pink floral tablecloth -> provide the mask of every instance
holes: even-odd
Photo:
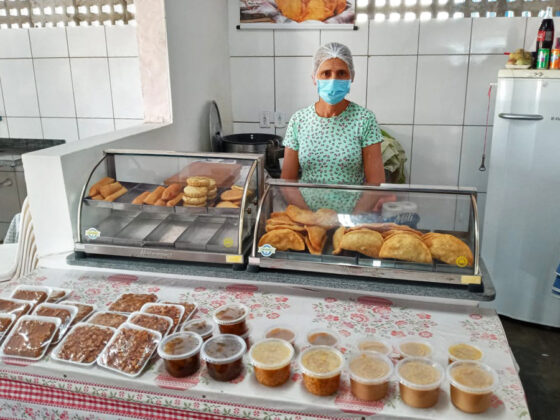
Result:
[[[449,343],[464,340],[474,343],[485,351],[485,361],[499,372],[500,383],[489,410],[476,418],[492,419],[529,418],[524,392],[499,318],[494,311],[463,306],[429,303],[410,300],[392,300],[348,291],[330,292],[308,288],[249,283],[231,283],[221,280],[188,280],[83,271],[79,269],[66,270],[40,269],[25,279],[0,285],[0,294],[6,297],[17,284],[40,284],[73,289],[70,299],[95,304],[100,311],[105,308],[122,292],[154,292],[164,301],[190,300],[198,304],[197,318],[209,317],[214,308],[230,302],[241,302],[250,308],[249,325],[252,342],[261,338],[265,329],[275,323],[289,324],[299,330],[296,345],[303,348],[306,330],[324,326],[336,331],[341,337],[340,350],[347,355],[351,351],[358,337],[372,335],[389,340],[394,344],[404,337],[420,337],[431,340],[436,351],[434,358],[443,365],[447,363],[446,348]],[[67,418],[88,419],[106,418],[112,414],[101,410],[97,413],[92,407],[103,405],[104,399],[117,406],[121,403],[123,411],[130,403],[143,413],[140,417],[135,410],[119,412],[118,418],[169,418],[169,414],[161,415],[162,409],[191,414],[191,418],[217,417],[282,419],[343,418],[377,415],[381,418],[402,418],[473,419],[472,415],[465,414],[455,408],[450,401],[448,383],[444,381],[437,406],[429,409],[414,409],[407,406],[399,399],[397,383],[392,382],[388,396],[379,402],[367,403],[356,400],[350,392],[348,378],[344,374],[339,392],[331,397],[316,397],[305,391],[296,362],[289,382],[278,388],[267,388],[257,383],[247,361],[242,376],[230,383],[219,383],[210,378],[203,366],[194,376],[183,379],[175,379],[167,375],[160,360],[153,362],[139,378],[131,379],[97,367],[86,369],[55,362],[48,357],[37,363],[23,363],[4,360],[0,368],[0,397],[3,401],[0,411],[0,418]],[[59,392],[52,407],[23,396],[46,392],[50,389]],[[66,400],[81,400],[83,396],[89,402],[89,406],[71,405]],[[13,391],[18,383],[31,389],[30,393]],[[68,398],[61,397],[60,391],[68,393]],[[148,415],[152,406],[153,416]]]

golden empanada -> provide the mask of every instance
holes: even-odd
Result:
[[[384,242],[379,253],[379,258],[388,258],[421,263],[432,263],[432,259],[429,248],[422,242],[422,240],[412,235],[395,235]]]
[[[381,233],[384,239],[385,239],[395,234],[400,234],[405,233],[412,234],[416,236],[421,239],[422,238],[422,234],[418,232],[413,230],[403,229],[392,229]]]
[[[321,226],[327,229],[330,229],[338,225],[338,213],[331,209],[324,208],[320,208],[315,212],[314,217],[316,222],[312,224]]]
[[[305,227],[299,225],[293,224],[271,224],[267,223],[265,227],[266,232],[269,232],[274,230],[285,229],[289,229],[298,232],[305,232]]]
[[[336,211],[322,208],[314,212],[306,209],[302,209],[294,205],[289,205],[286,209],[286,213],[291,220],[300,224],[314,226],[321,226],[328,230],[338,225],[338,215]]]
[[[289,218],[293,221],[305,225],[315,225],[315,216],[313,212],[307,209],[302,209],[294,205],[289,205],[286,209],[286,213]]]
[[[281,217],[271,218],[266,221],[267,224],[276,225],[298,225],[296,222],[292,221],[289,217],[285,216]]]
[[[290,229],[277,229],[269,232],[263,235],[259,241],[259,247],[265,244],[268,244],[280,251],[294,250],[295,251],[305,251],[305,243],[302,235]]]
[[[435,233],[428,236],[424,235],[424,242],[429,249],[433,258],[444,262],[448,264],[462,266],[472,266],[474,261],[473,255],[468,245],[458,238],[449,234],[439,234]]]
[[[373,258],[377,258],[380,250],[383,244],[383,239],[380,233],[366,229],[356,230],[344,234],[340,243],[340,248],[345,250],[356,251],[360,253]]]
[[[284,218],[284,217],[289,219],[286,213],[284,212],[272,212],[269,217],[270,219],[277,218]]]
[[[342,250],[340,247],[341,242],[343,237],[346,232],[346,227],[342,226],[337,229],[333,235],[333,240],[332,238],[333,246],[333,254],[336,255],[340,254]]]
[[[349,228],[350,231],[355,230],[363,229],[367,229],[376,231],[380,233],[388,232],[392,230],[409,231],[418,234],[419,236],[423,234],[420,232],[406,225],[400,225],[393,223],[370,223],[366,224],[362,224]]]
[[[322,249],[316,248],[312,245],[308,237],[306,237],[304,238],[307,248],[311,254],[316,255],[322,255]]]
[[[402,231],[394,230],[396,231],[391,231],[391,233],[387,234],[382,234],[382,235],[384,239],[385,240],[389,239],[397,235],[410,235],[415,237],[419,239],[421,239],[421,236],[416,234],[417,233],[406,231]]]
[[[306,226],[305,228],[307,232],[307,236],[310,242],[314,249],[320,250],[321,252],[324,247],[327,237],[327,232],[324,228],[317,226]]]

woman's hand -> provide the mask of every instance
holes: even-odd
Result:
[[[288,147],[285,147],[283,164],[282,169],[281,178],[286,180],[293,181],[297,181],[299,177],[299,163],[298,152]]]

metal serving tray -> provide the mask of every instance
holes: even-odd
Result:
[[[121,230],[116,235],[113,239],[113,243],[117,245],[127,245],[142,246],[143,240],[145,238],[159,225],[166,216],[166,214],[154,213],[141,213]]]
[[[207,244],[206,249],[212,252],[230,252],[238,247],[239,225],[237,220],[233,218],[226,218],[222,226],[214,235]]]
[[[87,235],[83,236],[87,242],[104,243],[112,243],[117,233],[119,232],[135,218],[141,213],[137,211],[133,212],[120,211],[111,213],[108,217],[101,221],[98,225],[94,226],[100,233],[98,239],[89,239]]]
[[[207,245],[210,241],[222,227],[228,218],[210,217],[198,216],[191,226],[179,237],[174,246],[179,249],[206,250]]]
[[[187,217],[171,214],[158,225],[143,241],[145,246],[162,246],[173,247],[177,239],[191,226],[195,219],[194,217]]]

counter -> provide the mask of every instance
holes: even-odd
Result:
[[[198,276],[190,266],[190,275],[181,276],[149,274],[137,275],[77,267],[72,269],[41,268],[27,277],[0,285],[0,293],[5,297],[18,284],[39,284],[73,289],[70,299],[95,304],[101,311],[122,292],[156,293],[161,300],[191,300],[199,305],[195,317],[208,318],[213,309],[228,302],[241,302],[250,308],[249,326],[251,341],[259,340],[268,326],[279,323],[295,326],[298,331],[296,346],[301,348],[306,331],[312,328],[325,327],[336,331],[341,338],[340,350],[347,355],[359,336],[372,335],[387,339],[394,344],[404,336],[418,336],[431,340],[436,350],[435,360],[446,365],[446,344],[460,339],[473,342],[485,351],[487,363],[497,370],[501,381],[488,411],[476,418],[499,419],[528,417],[528,411],[522,386],[500,320],[494,311],[465,305],[425,302],[404,297],[389,299],[368,291],[349,291],[302,287],[262,282],[244,281],[235,277],[249,274],[228,272],[235,275]],[[387,398],[376,403],[362,403],[351,396],[347,375],[343,375],[341,389],[332,397],[315,397],[305,391],[298,368],[294,365],[290,381],[279,388],[270,389],[258,384],[245,358],[243,375],[230,383],[219,383],[210,378],[204,366],[194,376],[183,379],[174,379],[167,375],[160,360],[155,360],[141,376],[131,379],[97,367],[87,369],[55,362],[48,357],[36,363],[24,363],[5,360],[0,369],[0,397],[3,401],[0,416],[14,418],[83,418],[115,416],[121,418],[261,418],[301,419],[314,418],[353,418],[376,414],[394,418],[420,418],[473,419],[472,415],[467,415],[454,408],[449,399],[449,384],[444,380],[438,404],[430,409],[412,409],[400,400],[396,382],[391,381]]]

